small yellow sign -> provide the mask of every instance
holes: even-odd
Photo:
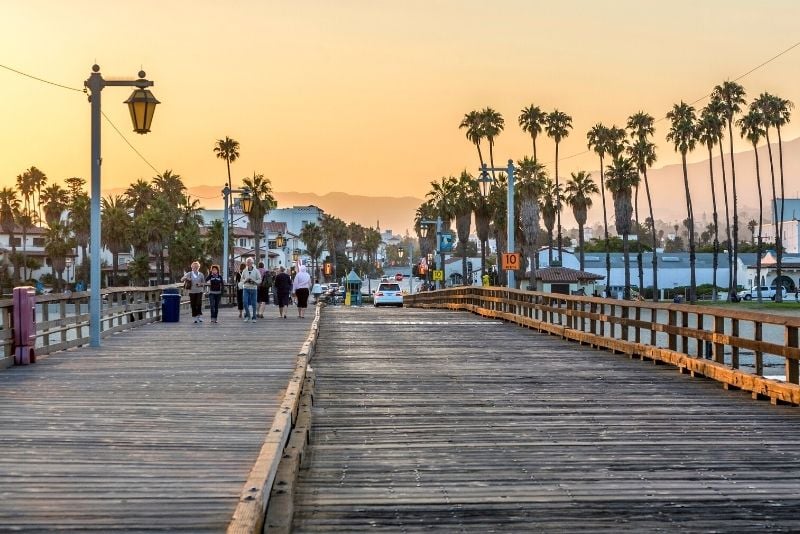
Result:
[[[432,273],[432,280],[435,281],[444,281],[444,271],[442,270],[433,270]]]
[[[519,270],[522,266],[522,261],[521,254],[516,252],[512,253],[503,253],[501,259],[501,263],[502,269],[507,270]]]

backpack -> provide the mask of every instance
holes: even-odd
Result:
[[[271,288],[272,284],[272,275],[270,271],[265,271],[262,276],[261,284],[261,288],[262,287],[268,290]]]

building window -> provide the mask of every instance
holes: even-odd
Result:
[[[33,240],[33,246],[36,247],[44,247],[45,245],[45,239],[43,238],[38,238],[34,237]]]
[[[247,246],[247,242],[245,238],[240,238],[239,242],[239,246],[243,248],[246,248]]]
[[[22,246],[22,244],[21,237],[14,237],[12,241],[13,245],[16,246]]]

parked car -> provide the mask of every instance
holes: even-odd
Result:
[[[736,295],[741,299],[749,301],[758,298],[758,293],[759,287],[753,287],[748,290],[742,291]],[[761,295],[762,299],[766,299],[775,300],[776,292],[776,287],[760,286]],[[786,299],[787,295],[786,288],[781,285],[782,294],[782,298]]]
[[[403,306],[403,295],[399,283],[380,283],[373,296],[373,302],[375,307],[382,306]]]

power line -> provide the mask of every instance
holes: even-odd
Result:
[[[27,77],[40,82],[76,92],[86,93],[88,89],[80,89],[53,82],[36,76],[31,75],[13,68],[6,65],[0,64],[0,67],[25,77]],[[109,118],[105,113],[101,111],[102,115],[111,126],[129,147],[152,169],[158,174],[159,172],[130,142]]]
[[[0,67],[20,75],[39,81],[43,83],[48,84],[55,86],[73,91],[86,93],[86,89],[81,89],[68,86],[54,82],[49,81],[26,73],[13,68],[6,65],[0,64]]]
[[[775,55],[744,73],[733,79],[732,81],[738,81],[746,77],[796,48],[800,45],[800,40],[792,45]],[[584,155],[590,152],[588,149],[581,152],[560,158],[561,161]],[[690,105],[694,105],[703,100],[710,97],[712,93],[707,93],[707,94],[691,102]],[[666,115],[654,121],[656,122],[660,122],[666,119]],[[553,163],[552,161],[548,163]]]

